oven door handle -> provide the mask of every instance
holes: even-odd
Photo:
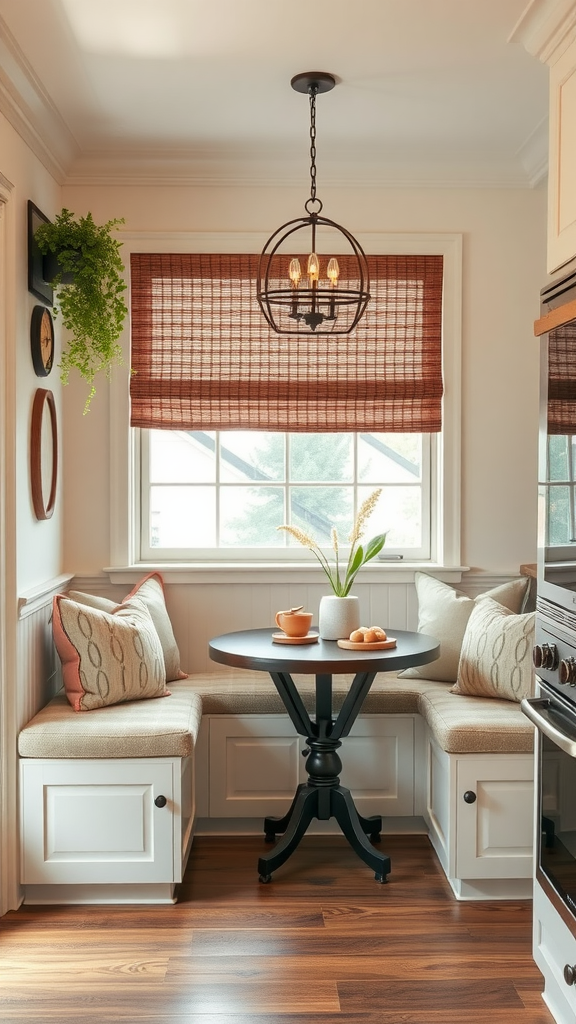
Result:
[[[576,757],[576,739],[569,736],[559,728],[557,722],[554,721],[554,716],[550,713],[551,701],[546,698],[525,698],[520,702],[521,710],[540,731],[563,751],[571,757]]]

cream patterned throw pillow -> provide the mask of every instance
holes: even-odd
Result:
[[[180,653],[174,635],[171,622],[166,607],[162,575],[156,573],[151,573],[139,582],[127,596],[121,604],[125,604],[136,597],[143,601],[149,611],[160,640],[163,650],[166,674],[166,678],[168,682],[188,677],[180,668]],[[78,603],[112,613],[122,606],[106,598],[74,591],[70,591],[67,596]]]
[[[490,598],[515,613],[522,612],[531,581],[525,577],[512,580],[480,595],[474,599],[449,585],[427,574],[416,572],[415,579],[419,608],[418,631],[440,640],[440,654],[438,659],[419,668],[410,668],[398,674],[402,677],[427,679],[452,683],[456,682],[463,639],[473,609],[483,600]]]
[[[112,614],[80,604],[62,595],[56,595],[53,604],[53,632],[55,643],[62,664],[65,692],[70,703],[76,711],[87,711],[113,704],[168,695],[162,647],[149,611],[143,601],[135,598],[120,605]]]
[[[534,613],[515,615],[491,599],[484,599],[474,607],[467,626],[463,641],[457,681],[450,691],[455,694],[520,701],[533,693],[534,677],[532,658],[532,651],[534,640]]]

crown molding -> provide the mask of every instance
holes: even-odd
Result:
[[[47,170],[62,185],[67,169],[78,155],[79,149],[69,130],[26,59],[2,18],[0,18],[0,111]]]
[[[256,188],[301,189],[303,198],[308,194],[308,182],[298,161],[268,159],[264,161],[244,158],[235,153],[228,156],[203,154],[192,157],[157,154],[133,154],[84,155],[71,166],[63,183],[68,186],[239,188]],[[402,164],[376,158],[366,160],[360,165],[343,158],[331,157],[318,188],[320,194],[329,189],[389,188],[394,189],[487,189],[531,189],[547,172],[547,145],[544,151],[535,132],[510,160],[503,160],[496,166],[479,167],[478,161],[425,162]],[[546,135],[545,121],[542,129]]]
[[[509,36],[508,42],[520,42],[531,55],[537,57],[544,63],[553,64],[576,36],[576,0],[531,0]]]
[[[0,111],[59,185],[68,186],[94,186],[230,188],[237,187],[266,188],[302,188],[304,197],[308,187],[308,166],[290,152],[264,152],[247,143],[228,149],[192,153],[188,150],[106,150],[105,144],[95,152],[82,151],[4,22],[0,16]],[[360,164],[351,160],[348,149],[326,155],[326,172],[322,171],[321,187],[345,189],[522,189],[535,187],[546,173],[546,165],[535,141],[529,140],[514,157],[492,164],[481,157],[457,160],[448,159],[439,153],[427,160],[413,160],[403,164],[376,150],[366,156]],[[576,0],[532,0],[529,10],[555,6],[571,12],[576,25]]]

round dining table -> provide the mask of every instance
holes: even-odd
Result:
[[[295,850],[313,818],[327,820],[334,817],[347,840],[358,855],[374,872],[377,882],[385,882],[390,871],[390,858],[371,844],[380,841],[382,819],[380,815],[366,817],[357,812],[351,792],[340,784],[341,761],[338,751],[360,712],[364,700],[377,674],[427,664],[439,656],[440,642],[426,634],[394,629],[395,646],[390,648],[343,649],[336,641],[317,639],[312,642],[275,642],[272,636],[278,632],[271,629],[251,629],[224,634],[209,641],[209,653],[212,660],[232,667],[263,671],[269,673],[298,734],[306,738],[306,766],[308,780],[298,786],[289,810],[283,817],[265,817],[264,832],[266,841],[275,842],[277,835],[282,837],[270,853],[259,858],[258,869],[260,882],[269,882],[273,872],[285,862]],[[297,686],[292,677],[292,673],[313,675],[315,679],[315,714],[309,715]],[[341,707],[336,713],[332,708],[332,675],[354,673],[353,678]]]

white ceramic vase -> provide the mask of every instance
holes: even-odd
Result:
[[[330,640],[347,639],[352,631],[359,628],[360,624],[359,598],[355,596],[340,597],[333,595],[326,595],[321,598],[319,608],[319,633],[321,639]]]

